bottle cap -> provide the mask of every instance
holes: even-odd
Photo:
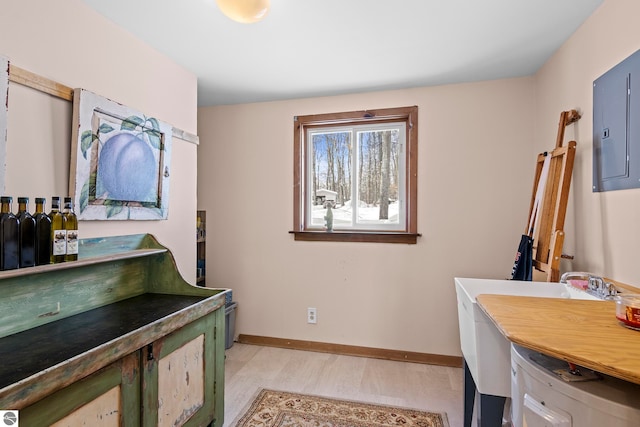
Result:
[[[64,201],[65,203],[70,202],[72,201],[71,197],[64,197]]]
[[[12,197],[10,196],[1,196],[0,198],[0,202],[5,203],[11,203],[12,201]]]
[[[18,197],[18,203],[28,203],[29,199],[28,197]]]
[[[36,197],[35,199],[35,203],[45,203],[46,201],[46,199],[41,197]]]

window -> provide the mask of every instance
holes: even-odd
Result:
[[[294,129],[294,234],[296,240],[313,240],[417,243],[417,107],[409,107],[295,117]]]

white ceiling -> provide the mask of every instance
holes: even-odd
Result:
[[[271,11],[261,23],[239,24],[223,16],[213,0],[82,0],[89,6],[165,54],[198,76],[198,97],[200,106],[219,105],[299,98],[486,80],[532,75],[604,0],[271,0]]]

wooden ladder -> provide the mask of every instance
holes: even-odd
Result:
[[[563,147],[565,127],[580,119],[581,115],[575,110],[561,112],[555,148],[550,152],[538,153],[531,201],[525,234],[533,237],[533,280],[554,282],[559,281],[560,275],[559,269],[561,257],[569,258],[573,257],[562,255],[562,251],[565,234],[563,230],[570,187],[576,148],[576,141],[571,141]],[[543,195],[537,213],[536,225],[532,235],[529,229],[529,221],[534,214],[534,203],[544,161],[547,155],[551,156],[548,175]]]

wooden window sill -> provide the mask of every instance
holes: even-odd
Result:
[[[418,233],[396,232],[355,231],[334,231],[330,232],[324,231],[289,231],[289,233],[294,235],[294,240],[301,241],[321,241],[346,242],[390,243],[413,244],[417,244],[417,237],[422,235]]]

